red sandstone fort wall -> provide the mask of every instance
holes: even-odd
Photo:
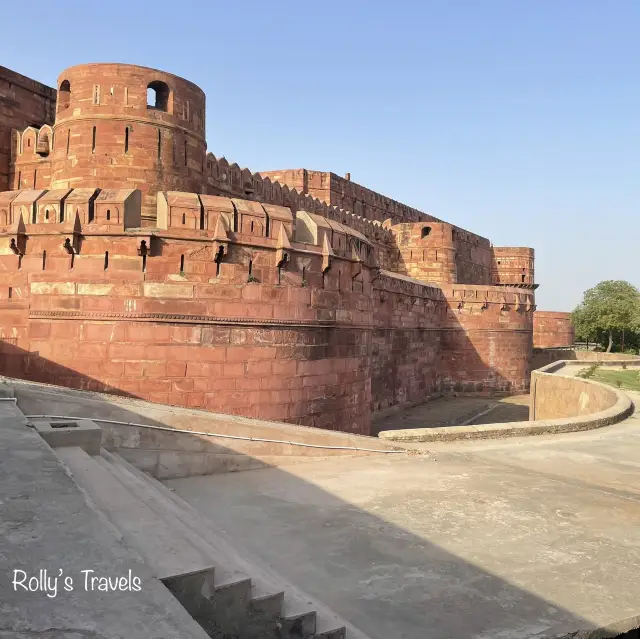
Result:
[[[0,255],[2,323],[2,373],[79,388],[124,393],[153,401],[363,433],[368,432],[370,417],[370,335],[366,328],[371,322],[371,297],[366,277],[355,284],[336,256],[336,270],[320,277],[320,254],[309,257],[306,287],[294,260],[286,274],[278,272],[273,248],[231,246],[225,262],[217,266],[211,246],[177,237],[84,235],[81,254],[71,255],[64,251],[60,234],[37,235],[35,225],[28,225],[27,255]],[[146,260],[136,253],[142,237],[150,241],[151,251]],[[317,278],[324,279],[324,290],[317,289]]]
[[[80,388],[127,394],[153,401],[368,434],[372,412],[419,402],[440,391],[490,392],[526,390],[529,380],[533,323],[533,250],[491,246],[489,241],[329,173],[300,170],[258,174],[207,153],[204,138],[204,95],[195,85],[170,74],[131,65],[81,65],[61,73],[55,127],[38,120],[18,123],[10,138],[12,191],[0,192],[0,373]],[[159,102],[148,106],[146,91],[150,84],[160,92]]]
[[[363,235],[315,214],[299,214],[294,231],[289,210],[245,201],[201,197],[210,220],[205,229],[189,228],[189,219],[201,220],[202,208],[192,213],[189,207],[200,201],[195,194],[164,194],[167,210],[157,219],[168,225],[166,230],[135,229],[141,211],[137,191],[100,192],[93,203],[93,218],[75,204],[75,195],[64,190],[47,193],[29,191],[5,194],[10,213],[0,249],[0,292],[2,311],[1,373],[85,389],[122,393],[160,402],[368,434],[372,411],[419,401],[437,390],[493,391],[526,389],[531,338],[531,292],[473,286],[435,288],[376,268],[374,253]]]
[[[10,164],[12,144],[12,128],[21,130],[31,125],[39,127],[45,124],[53,124],[54,120],[56,94],[55,90],[40,83],[0,66],[0,192],[8,190],[10,186]],[[37,188],[32,186],[40,178],[32,172],[37,168],[32,166],[30,174],[24,176],[25,183],[23,188]]]
[[[533,344],[535,348],[549,348],[570,346],[574,344],[575,339],[574,328],[571,322],[571,313],[565,312],[535,311],[533,318]]]
[[[372,345],[371,396],[371,412],[423,401],[440,388],[440,326],[446,310],[446,302],[440,289],[389,273],[384,273],[374,281]]]

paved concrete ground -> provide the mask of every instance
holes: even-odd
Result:
[[[393,430],[413,428],[431,428],[455,425],[506,422],[528,420],[529,395],[517,395],[509,397],[442,397],[376,420],[372,427],[374,436],[384,430]]]
[[[582,433],[497,440],[414,445],[424,455],[333,460],[283,469],[265,469],[230,475],[176,480],[167,483],[254,553],[375,639],[516,639],[561,636],[569,630],[595,628],[640,612],[638,573],[640,555],[640,416],[636,415],[619,425]]]

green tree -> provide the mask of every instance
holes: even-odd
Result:
[[[608,340],[607,352],[611,352],[614,332],[632,331],[637,328],[640,321],[640,293],[637,288],[625,281],[618,281],[611,280],[601,282],[584,293],[583,300],[573,312],[572,319],[575,329],[576,335],[583,339],[605,335]]]

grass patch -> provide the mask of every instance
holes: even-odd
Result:
[[[590,379],[613,386],[617,388],[625,389],[635,391],[640,391],[640,370],[607,370],[600,367],[590,377]]]

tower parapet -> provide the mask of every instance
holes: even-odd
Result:
[[[175,75],[149,68],[125,64],[84,64],[67,69],[58,77],[58,96],[51,167],[53,188],[70,188],[93,187],[116,189],[125,185],[142,191],[142,222],[152,226],[155,222],[156,194],[159,190],[201,191],[206,150],[205,131],[205,94],[196,85]]]
[[[492,247],[491,283],[500,286],[515,286],[521,288],[535,288],[538,286],[534,282],[534,260],[535,258],[534,249],[523,247]]]

